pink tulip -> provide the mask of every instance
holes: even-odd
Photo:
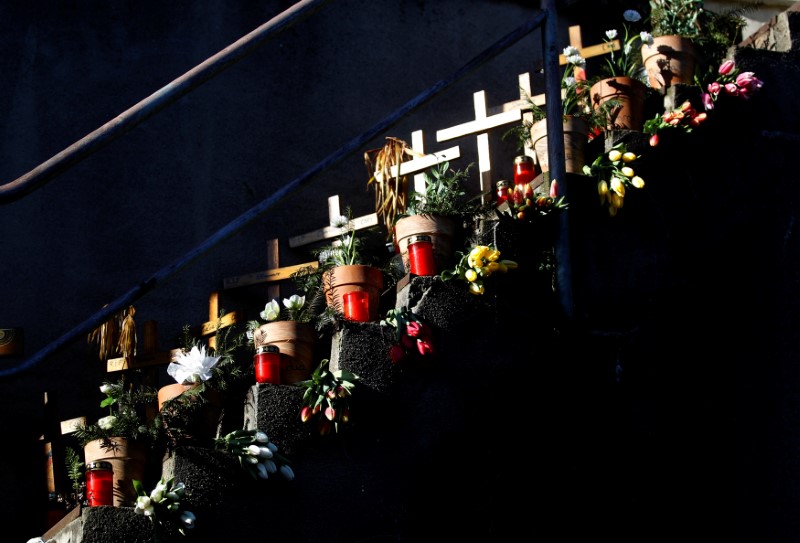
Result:
[[[727,61],[723,62],[719,69],[719,74],[724,75],[730,74],[729,73],[733,70],[735,66],[735,62],[732,60],[725,60]]]
[[[715,82],[710,83],[708,86],[708,91],[712,96],[716,96],[720,93],[721,87],[720,83],[715,81]]]
[[[558,195],[558,193],[557,180],[553,180],[551,184],[549,196],[552,198],[556,198]]]
[[[416,322],[409,322],[406,326],[406,332],[408,336],[413,337],[417,337],[420,333],[421,327],[420,323]]]
[[[701,96],[701,100],[706,111],[710,111],[714,109],[714,103],[712,98],[710,94],[708,93],[702,93]]]
[[[733,96],[738,96],[739,92],[739,88],[736,84],[732,83],[727,83],[724,87],[727,94]]]
[[[312,414],[312,410],[308,406],[304,406],[301,410],[300,416],[302,422],[307,422],[310,418]]]
[[[659,144],[659,139],[658,134],[653,134],[650,138],[649,143],[651,147],[655,147]]]
[[[327,406],[324,412],[325,418],[326,418],[330,421],[334,420],[336,416],[336,411],[333,407]]]

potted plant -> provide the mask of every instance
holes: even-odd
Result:
[[[759,6],[757,2],[741,2],[735,7],[715,12],[705,8],[703,0],[649,0],[650,14],[648,18],[652,42],[643,41],[641,52],[650,86],[656,89],[664,89],[675,84],[693,84],[697,77],[704,80],[727,56],[730,48],[740,41],[742,29],[747,24],[742,14]]]
[[[306,303],[306,296],[294,294],[282,300],[283,308],[275,298],[267,303],[259,314],[260,320],[251,320],[246,323],[248,342],[255,351],[264,346],[271,345],[278,347],[280,354],[280,384],[289,384],[308,379],[314,368],[313,358],[316,335],[313,323],[314,317],[310,305]]]
[[[609,130],[618,129],[641,130],[644,122],[644,105],[648,88],[645,82],[646,78],[641,56],[641,44],[648,42],[652,39],[649,33],[642,31],[636,32],[628,24],[638,23],[643,19],[637,10],[626,10],[623,15],[624,21],[622,35],[615,29],[606,31],[604,40],[609,46],[609,52],[602,67],[600,77],[594,79],[589,91],[592,108],[599,111],[605,105],[608,116],[604,129]],[[614,40],[621,38],[621,44],[617,53],[612,45]],[[606,103],[614,101],[610,106]]]
[[[478,200],[469,198],[464,185],[469,177],[469,171],[473,164],[469,164],[464,170],[450,168],[450,163],[446,161],[434,166],[425,172],[425,187],[424,192],[413,191],[410,195],[406,212],[400,215],[394,225],[394,233],[396,250],[402,257],[404,270],[409,271],[408,242],[412,236],[426,235],[431,237],[435,268],[438,273],[450,265],[454,255],[454,248],[461,237],[464,226],[470,222],[481,213],[483,207]]]
[[[614,101],[609,101],[596,108],[590,107],[589,92],[592,83],[586,79],[586,61],[579,53],[579,49],[568,45],[563,51],[566,65],[561,81],[563,130],[565,158],[565,168],[568,173],[581,173],[585,160],[585,149],[591,135],[596,134],[606,127],[613,107],[618,103]],[[521,125],[512,128],[503,135],[504,140],[510,137],[516,138],[518,150],[524,150],[527,143],[533,147],[542,174],[549,171],[549,161],[547,147],[546,111],[531,98],[522,88],[523,95],[527,100],[532,117],[523,121]]]
[[[319,260],[318,272],[321,278],[321,285],[329,311],[337,315],[345,315],[345,298],[364,297],[363,302],[366,306],[367,317],[369,321],[377,320],[379,313],[380,297],[384,284],[383,270],[363,251],[365,240],[361,235],[356,234],[349,207],[346,214],[336,218],[331,226],[339,230],[338,238],[333,244],[320,248],[315,251]]]
[[[109,414],[90,424],[83,423],[76,427],[74,435],[84,450],[85,465],[99,460],[111,462],[113,468],[114,506],[130,506],[136,497],[132,480],[141,480],[145,476],[148,454],[155,449],[160,435],[158,425],[146,418],[145,407],[154,403],[156,398],[156,391],[146,386],[135,387],[123,378],[115,382],[104,382],[99,389],[106,396],[100,404],[100,408],[108,408]]]
[[[235,356],[245,341],[245,334],[238,334],[234,326],[217,329],[215,335],[216,343],[214,348],[207,347],[202,340],[192,336],[190,326],[186,325],[183,329],[180,349],[176,350],[172,360],[166,370],[175,382],[161,387],[158,391],[158,415],[156,419],[166,441],[165,446],[169,450],[183,444],[209,446],[219,434],[222,423],[221,417],[228,393],[237,386],[242,386],[248,374]]]

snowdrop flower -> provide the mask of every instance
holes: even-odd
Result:
[[[150,497],[146,496],[139,496],[136,501],[135,509],[135,513],[139,514],[143,514],[146,516],[151,516],[154,512],[154,508],[152,503]]]
[[[212,375],[211,370],[217,363],[221,357],[208,356],[204,346],[194,346],[189,353],[180,353],[175,361],[170,363],[167,369],[168,374],[174,378],[178,383],[185,384],[190,384],[197,383],[208,380]]]
[[[291,467],[285,464],[280,466],[279,471],[282,476],[288,481],[294,480],[295,475]]]
[[[269,441],[267,434],[264,432],[259,430],[255,433],[254,438],[256,442],[261,443],[268,443]]]
[[[189,511],[185,511],[180,514],[180,519],[184,526],[189,529],[194,528],[196,519],[195,515]]]

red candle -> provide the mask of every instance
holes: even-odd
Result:
[[[510,197],[510,183],[506,180],[501,180],[496,183],[496,205],[500,205],[505,202],[509,201]]]
[[[351,291],[343,295],[344,311],[344,317],[352,321],[365,322],[370,322],[369,305],[369,293],[365,291]]]
[[[514,163],[514,184],[517,186],[529,183],[535,178],[536,172],[532,157],[526,155],[516,156]]]
[[[254,360],[256,383],[263,383],[280,384],[280,351],[278,346],[272,345],[264,345],[257,348]]]
[[[408,249],[410,269],[410,273],[420,276],[428,276],[435,275],[436,271],[433,253],[432,242],[431,236],[425,235],[415,235],[408,238]]]
[[[94,461],[87,464],[86,479],[86,488],[88,501],[90,506],[102,506],[104,505],[113,506],[113,470],[111,462],[101,461]]]

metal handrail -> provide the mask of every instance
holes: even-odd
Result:
[[[217,231],[207,239],[171,264],[163,268],[101,309],[93,315],[17,365],[0,370],[0,377],[8,377],[30,369],[64,347],[71,341],[86,334],[152,290],[162,282],[187,266],[200,256],[244,227],[303,186],[315,175],[322,172],[359,149],[401,120],[406,115],[425,104],[444,90],[508,48],[540,26],[549,18],[547,9],[543,11],[493,44],[447,77],[437,82],[360,135],[354,138],[304,173],[284,185],[275,192]]]
[[[0,187],[0,204],[12,202],[38,188],[151,117],[158,112],[245,57],[269,39],[311,14],[329,0],[302,0],[171,82],[102,126],[22,176]]]

